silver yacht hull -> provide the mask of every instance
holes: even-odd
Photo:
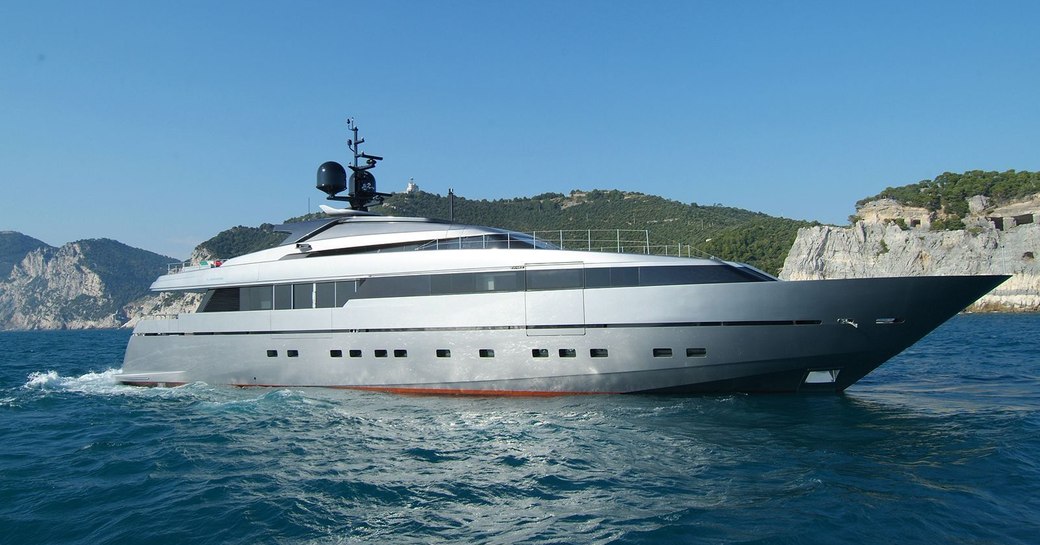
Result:
[[[183,314],[171,319],[142,321],[130,339],[119,381],[126,384],[170,386],[194,382],[240,386],[313,386],[421,394],[540,395],[620,393],[841,392],[1005,280],[1007,276],[951,276],[709,284],[397,298],[350,302],[343,308],[296,311],[292,321],[281,322],[277,310],[239,313],[233,321],[201,314]]]

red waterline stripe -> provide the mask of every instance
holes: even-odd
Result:
[[[156,381],[120,381],[121,384],[125,385],[141,387],[177,387],[186,385],[187,382]]]
[[[524,390],[491,390],[440,388],[394,387],[372,386],[315,386],[293,385],[259,384],[236,384],[232,386],[244,388],[249,387],[280,388],[312,387],[366,391],[405,395],[422,396],[472,396],[495,397],[549,397],[587,395],[607,395],[621,393],[618,392],[550,391]]]
[[[549,397],[591,395],[613,395],[621,392],[544,391],[530,390],[490,390],[468,389],[434,388],[361,386],[322,386],[300,385],[256,384],[233,384],[232,386],[243,388],[291,388],[295,387],[345,389],[417,396],[472,396],[495,397]],[[178,387],[187,384],[186,382],[152,381],[121,381],[125,385],[143,387]]]

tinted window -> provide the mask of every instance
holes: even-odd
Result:
[[[313,284],[308,283],[306,284],[295,284],[292,286],[293,292],[293,308],[298,309],[309,308],[313,308]]]
[[[292,309],[292,286],[287,284],[283,285],[276,285],[274,288],[274,309]]]
[[[639,267],[639,285],[646,286],[740,282],[755,281],[762,280],[736,268],[726,265],[707,265],[703,266],[673,266]]]
[[[514,272],[479,273],[474,274],[475,280],[475,289],[478,291],[518,291],[523,289],[523,277],[520,272]]]
[[[611,269],[603,268],[585,269],[585,288],[595,288],[610,287],[610,273]]]
[[[523,279],[520,272],[514,271],[506,272],[472,273],[463,273],[436,275],[430,278],[432,295],[474,293],[490,291],[518,291],[522,289]]]
[[[272,286],[269,285],[265,286],[257,286],[241,288],[240,295],[239,310],[271,310],[273,303]]]
[[[540,270],[528,270],[526,275],[527,287],[528,290],[544,290],[582,288],[584,284],[583,270],[579,268],[572,269]]]
[[[472,274],[445,274],[431,277],[431,292],[434,294],[450,294],[473,293],[475,290],[475,276]]]
[[[315,284],[315,308],[330,308],[335,306],[335,283],[329,282]]]
[[[639,269],[634,267],[624,267],[622,268],[614,268],[610,269],[611,279],[611,285],[615,287],[620,287],[635,286],[639,285]]]
[[[431,295],[431,276],[411,276],[409,277],[394,277],[372,278],[359,281],[358,296],[366,298],[399,297]]]
[[[207,292],[201,305],[202,312],[212,312],[235,311],[239,310],[239,294],[240,290],[237,288],[220,288],[222,289],[210,290]]]

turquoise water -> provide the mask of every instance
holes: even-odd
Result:
[[[314,389],[234,389],[198,384],[176,389],[142,389],[115,385],[111,376],[120,364],[128,331],[0,332],[0,543],[126,544],[131,543],[873,543],[1036,543],[1040,537],[1040,315],[969,315],[959,316],[840,396],[603,396],[538,399],[421,397]]]

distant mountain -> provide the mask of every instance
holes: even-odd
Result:
[[[0,329],[72,329],[122,326],[128,319],[125,307],[148,292],[148,286],[157,276],[166,272],[168,264],[175,259],[128,246],[110,239],[94,239],[77,241],[55,248],[20,233],[5,232],[0,237],[0,257],[5,265],[0,278]]]

